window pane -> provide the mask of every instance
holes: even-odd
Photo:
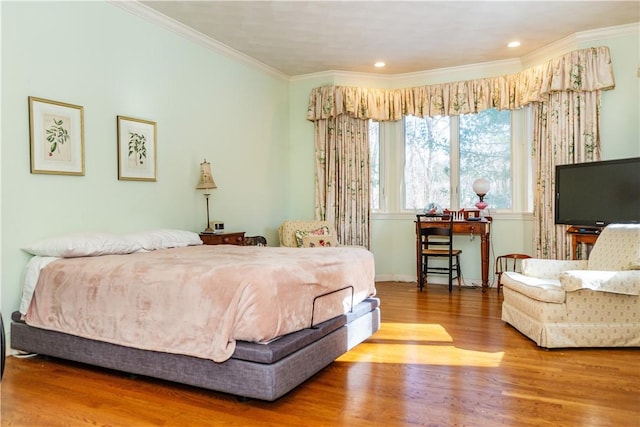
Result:
[[[379,122],[369,120],[369,134],[370,156],[370,206],[372,210],[380,210],[380,137],[379,139],[380,131],[380,126]]]
[[[512,208],[511,184],[511,115],[509,110],[501,111],[490,109],[477,114],[469,114],[460,116],[460,127],[459,131],[460,151],[460,207],[473,207],[478,200],[478,196],[473,192],[472,184],[475,179],[484,177],[490,181],[490,188],[484,200],[489,208],[508,209]]]
[[[441,116],[426,118],[418,118],[407,115],[404,120],[405,146],[404,157],[405,161],[404,174],[404,209],[412,209],[423,210],[429,203],[435,203],[444,208],[450,207],[450,122],[449,117]]]

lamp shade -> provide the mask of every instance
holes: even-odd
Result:
[[[486,195],[490,188],[490,184],[488,180],[484,178],[479,178],[474,181],[472,185],[473,191],[478,195]]]
[[[205,160],[200,165],[200,172],[199,181],[195,189],[213,189],[218,188],[213,178],[211,170],[211,164]]]

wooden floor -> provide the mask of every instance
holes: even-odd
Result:
[[[420,294],[414,284],[385,282],[377,285],[382,304],[382,327],[379,332],[290,393],[275,402],[241,401],[232,396],[142,377],[132,378],[125,374],[52,359],[38,357],[27,359],[8,358],[1,389],[1,426],[210,426],[214,425],[235,426],[519,426],[606,426],[619,427],[640,425],[640,351],[636,349],[597,349],[543,350],[500,320],[501,299],[493,288],[484,295],[480,289],[455,289],[450,296],[445,286],[430,286]]]

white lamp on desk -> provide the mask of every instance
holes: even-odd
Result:
[[[483,210],[487,208],[488,204],[484,201],[484,197],[488,192],[490,188],[490,182],[485,178],[479,178],[474,181],[472,185],[473,191],[479,196],[479,201],[475,205],[480,211],[482,216]]]

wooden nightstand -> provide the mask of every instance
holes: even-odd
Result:
[[[219,245],[223,244],[238,245],[244,245],[244,238],[245,232],[229,232],[227,233],[214,234],[208,233],[200,233],[199,235],[204,244],[209,245]]]

